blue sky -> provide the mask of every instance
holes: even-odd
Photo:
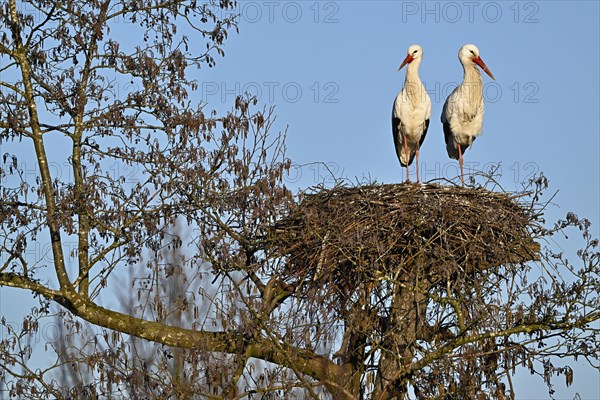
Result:
[[[456,54],[463,44],[474,42],[479,48],[483,59],[496,77],[496,82],[483,75],[486,105],[483,134],[465,154],[465,169],[481,171],[501,162],[501,184],[508,191],[520,190],[522,181],[541,171],[549,178],[552,192],[559,190],[553,205],[546,213],[548,221],[554,221],[572,211],[591,220],[593,236],[600,237],[600,118],[599,1],[508,1],[486,2],[360,1],[318,2],[310,0],[281,2],[241,1],[238,10],[242,15],[239,35],[232,35],[225,48],[226,55],[213,70],[201,71],[200,92],[210,107],[230,107],[234,94],[246,91],[258,95],[263,104],[276,106],[279,128],[288,127],[288,156],[297,163],[288,182],[291,187],[304,188],[328,179],[327,167],[308,163],[323,162],[338,175],[352,180],[364,177],[387,183],[403,181],[405,175],[395,155],[390,126],[392,103],[404,80],[405,70],[397,71],[409,45],[417,42],[425,49],[420,75],[432,100],[431,124],[421,152],[421,178],[456,178],[459,164],[447,157],[439,118],[445,98],[462,79],[462,70]],[[584,399],[600,399],[600,373],[580,362],[576,370],[574,384],[568,388],[558,380],[556,398],[573,399],[577,393]],[[544,384],[523,371],[515,381],[520,399],[546,399],[549,395]],[[567,252],[577,250],[561,242]]]
[[[403,178],[391,141],[390,115],[393,99],[402,86],[405,71],[396,71],[411,43],[420,43],[425,51],[420,73],[432,100],[432,122],[421,153],[422,170],[427,178],[456,176],[457,164],[446,156],[439,116],[445,97],[462,78],[462,70],[457,58],[458,49],[465,43],[478,44],[483,58],[496,77],[495,82],[484,75],[486,107],[483,135],[466,154],[465,166],[480,170],[494,163],[502,162],[503,183],[508,190],[518,190],[521,181],[535,172],[543,171],[555,189],[559,189],[558,204],[599,222],[599,103],[598,2],[396,2],[392,1],[292,2],[241,2],[239,7],[242,17],[239,36],[233,35],[226,45],[226,57],[219,61],[216,69],[202,72],[201,95],[213,108],[225,100],[227,107],[237,90],[260,94],[262,102],[275,105],[280,126],[288,125],[288,147],[290,157],[300,164],[318,161],[330,163],[348,178],[366,175],[383,182],[397,182]],[[313,167],[302,172],[303,184],[315,183]]]
[[[277,128],[288,129],[288,156],[296,163],[287,182],[292,188],[305,188],[330,178],[326,167],[310,163],[323,162],[337,175],[353,180],[367,177],[385,183],[401,182],[405,175],[395,155],[391,133],[391,112],[393,100],[403,84],[405,70],[397,71],[409,45],[419,43],[425,51],[419,74],[432,99],[431,125],[420,155],[422,179],[456,178],[459,164],[447,157],[439,118],[445,97],[463,79],[457,53],[462,44],[475,43],[479,48],[483,59],[496,77],[496,82],[483,75],[486,104],[483,134],[465,156],[466,171],[483,170],[500,162],[502,174],[500,182],[507,191],[519,190],[522,182],[535,173],[543,172],[550,179],[551,189],[559,191],[547,215],[550,222],[572,211],[591,220],[593,236],[600,237],[600,72],[600,9],[598,1],[498,1],[494,2],[378,1],[241,1],[236,11],[241,13],[240,34],[231,33],[225,47],[226,57],[217,59],[217,68],[199,70],[199,97],[208,102],[208,108],[229,109],[236,95],[246,91],[258,95],[261,104],[276,107]],[[578,392],[582,399],[600,399],[600,374],[580,361],[571,388],[557,383],[557,398],[573,399]],[[539,379],[531,379],[525,371],[515,381],[520,399],[547,399],[547,389]],[[15,302],[26,297],[4,288],[0,290],[0,312],[13,315]]]

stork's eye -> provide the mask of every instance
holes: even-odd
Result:
[[[414,49],[413,54],[416,54],[418,51],[419,50],[415,50]]]
[[[470,50],[470,53],[474,55],[475,55],[474,51],[472,50]]]

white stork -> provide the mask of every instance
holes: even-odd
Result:
[[[491,78],[496,79],[480,57],[478,48],[472,44],[466,44],[459,50],[458,57],[464,69],[463,81],[449,96],[444,105],[441,118],[445,139],[448,154],[450,158],[459,160],[462,184],[464,188],[463,160],[463,154],[481,132],[484,110],[482,80],[480,72],[477,66],[481,67]]]
[[[421,47],[415,44],[410,46],[406,57],[400,66],[399,70],[408,64],[404,86],[395,99],[392,114],[392,124],[393,136],[396,152],[401,165],[406,167],[406,173],[407,181],[410,181],[408,167],[416,156],[416,170],[417,182],[419,182],[419,173],[418,168],[419,150],[425,138],[429,124],[431,108],[431,101],[418,75],[418,69],[422,59],[423,51]]]

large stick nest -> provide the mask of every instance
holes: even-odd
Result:
[[[306,195],[294,211],[274,227],[270,236],[272,249],[286,260],[284,273],[290,281],[334,284],[339,293],[352,293],[361,283],[389,278],[410,280],[417,272],[424,273],[432,284],[510,264],[516,264],[538,259],[540,245],[532,239],[530,228],[534,218],[515,196],[479,189],[435,185],[394,184],[326,189],[314,194]]]

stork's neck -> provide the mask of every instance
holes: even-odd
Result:
[[[474,109],[478,108],[482,100],[483,94],[481,73],[475,64],[471,62],[472,63],[463,64],[464,74],[462,85],[462,95],[467,97],[468,102]]]
[[[416,60],[407,65],[407,70],[405,79],[405,83],[420,84],[421,84],[421,81],[418,73],[420,62],[420,60]]]
[[[420,79],[418,72],[420,60],[415,60],[408,65],[404,85],[404,90],[413,108],[417,108],[419,105],[419,103],[423,101],[425,93],[425,89]]]
[[[479,70],[475,64],[471,62],[466,65],[463,64],[463,68],[464,72],[463,82],[468,82],[474,84],[479,84],[481,87],[482,81],[481,74]]]

